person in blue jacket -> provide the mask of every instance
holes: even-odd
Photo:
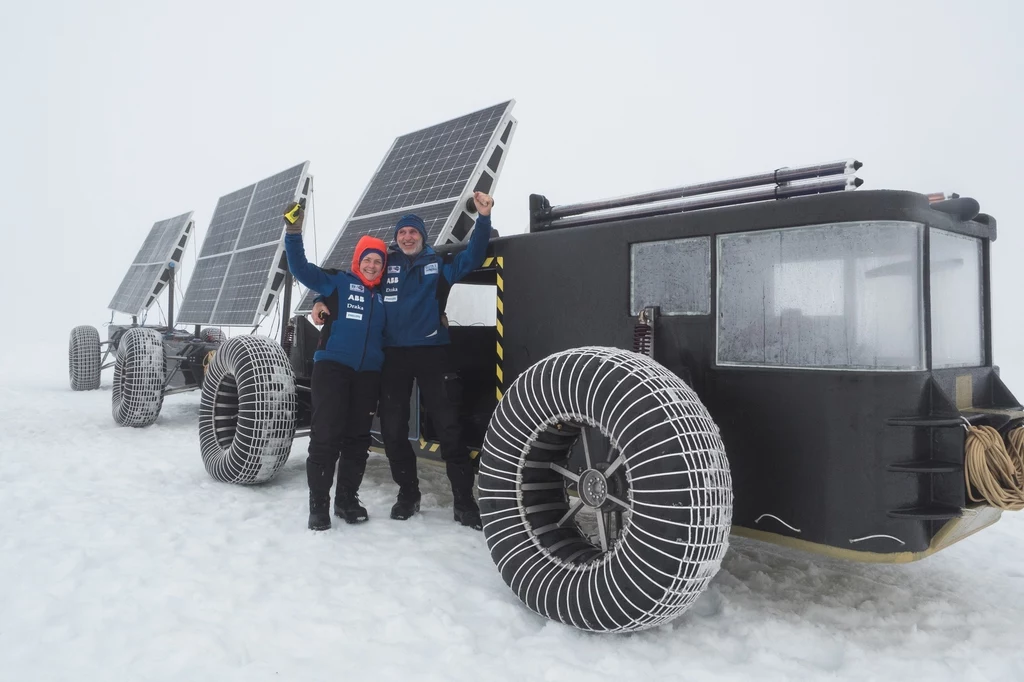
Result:
[[[482,192],[474,192],[478,217],[466,249],[449,261],[441,258],[430,246],[424,221],[412,213],[399,219],[395,227],[395,242],[388,251],[387,270],[382,284],[384,305],[387,312],[384,345],[385,358],[381,376],[380,416],[382,436],[393,478],[400,488],[390,518],[406,520],[419,511],[420,494],[415,455],[409,441],[410,402],[414,379],[418,385],[435,430],[439,434],[440,447],[453,493],[454,520],[479,531],[482,527],[478,506],[473,495],[475,472],[469,451],[463,441],[457,406],[451,397],[457,380],[449,356],[449,336],[443,308],[448,289],[484,263],[491,232],[491,210],[494,199]]]
[[[377,408],[382,364],[384,360],[383,346],[386,312],[379,286],[386,262],[386,245],[382,240],[364,235],[356,245],[351,271],[328,272],[307,261],[301,236],[303,216],[300,208],[297,221],[286,226],[285,247],[289,269],[297,281],[331,300],[336,315],[331,315],[329,305],[314,361],[312,376],[312,420],[306,468],[309,491],[309,530],[326,530],[330,528],[330,491],[337,462],[337,478],[334,513],[349,524],[368,520],[367,510],[359,503],[358,494],[367,461],[372,421]]]

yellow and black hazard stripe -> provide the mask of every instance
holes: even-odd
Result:
[[[426,457],[430,458],[432,454],[434,458],[439,457],[438,453],[440,445],[439,441],[429,441],[421,437],[420,437],[418,442],[419,448],[418,457]],[[476,458],[479,454],[479,450],[473,448],[470,452],[471,458]],[[384,453],[383,447],[378,452]]]
[[[484,262],[484,267],[494,267],[496,271],[496,330],[497,334],[496,345],[496,400],[501,400],[504,388],[503,371],[503,288],[504,283],[503,276],[503,256],[488,257]]]

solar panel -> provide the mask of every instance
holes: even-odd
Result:
[[[281,216],[287,205],[309,192],[308,161],[219,198],[217,205],[179,314],[179,321],[186,324],[255,325],[270,310],[281,285],[285,263],[283,253],[284,222]]]
[[[107,308],[135,316],[141,316],[154,302],[169,281],[171,263],[179,267],[185,246],[193,230],[192,211],[184,214],[154,223],[128,271]]]
[[[323,267],[341,269],[349,269],[356,244],[362,235],[371,235],[379,238],[389,244],[392,240],[394,227],[400,217],[408,212],[406,209],[365,218],[352,219],[347,223],[346,228],[339,237],[329,256],[324,260]],[[450,201],[417,209],[417,213],[424,221],[428,235],[428,240],[432,243],[440,233],[444,225],[456,206],[456,202]]]
[[[465,210],[466,201],[476,190],[491,192],[500,173],[516,121],[511,115],[514,99],[397,138],[367,186],[324,260],[322,267],[349,269],[356,242],[363,234],[372,234],[391,244],[393,226],[402,215],[414,212],[427,223],[429,244],[436,245],[462,241],[468,235],[476,217]],[[310,312],[315,294],[308,291],[296,309],[298,313]]]

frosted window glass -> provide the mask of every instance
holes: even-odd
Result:
[[[922,226],[916,223],[889,221],[834,224],[719,236],[718,363],[725,364],[862,369],[924,369],[922,294]]]
[[[710,314],[710,236],[675,240],[631,244],[631,314],[636,315],[645,307],[660,306],[660,315],[685,314]]]
[[[932,355],[932,368],[979,366],[984,364],[983,336],[982,275],[982,253],[980,240],[932,228],[930,236],[930,259]]]

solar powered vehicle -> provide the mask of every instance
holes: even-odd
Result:
[[[995,496],[969,453],[980,429],[990,428],[1005,450],[1024,449],[1024,409],[1001,379],[992,358],[990,266],[997,224],[972,198],[937,198],[907,191],[858,191],[857,161],[796,168],[605,201],[554,207],[541,195],[530,196],[530,232],[494,239],[485,265],[464,283],[494,295],[493,325],[451,326],[452,355],[461,377],[463,429],[479,463],[479,497],[487,546],[503,579],[529,608],[547,617],[593,632],[642,630],[670,620],[694,602],[720,567],[730,533],[858,561],[899,563],[922,559],[995,522],[1009,505]],[[415,401],[412,416],[415,445],[423,458],[439,456],[427,406]],[[275,434],[273,405],[251,392],[252,433]],[[270,448],[248,438],[248,472],[259,471]],[[292,368],[312,361],[312,342],[291,346]],[[235,418],[219,406],[206,414],[210,424]],[[203,396],[211,402],[221,392],[209,381]]]

